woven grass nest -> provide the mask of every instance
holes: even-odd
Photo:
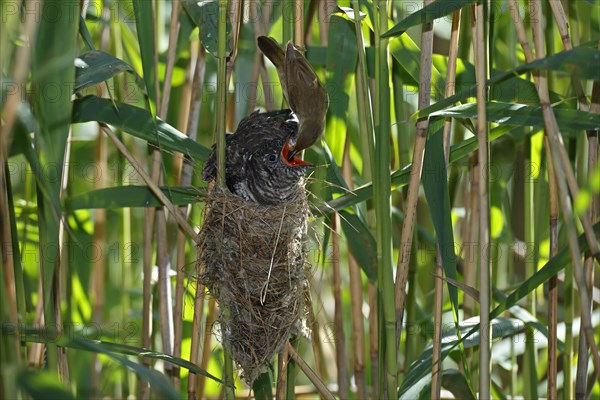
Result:
[[[260,205],[248,202],[232,194],[226,189],[214,185],[209,192],[206,200],[205,217],[200,233],[198,247],[198,263],[200,280],[216,299],[220,307],[219,321],[222,341],[231,348],[233,360],[241,371],[241,377],[250,385],[260,373],[267,369],[274,354],[283,348],[292,333],[305,326],[306,307],[305,295],[308,295],[308,285],[305,275],[307,248],[307,222],[309,210],[304,189],[300,190],[297,201],[274,206]]]

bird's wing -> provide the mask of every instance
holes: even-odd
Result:
[[[216,178],[217,173],[216,152],[216,144],[212,144],[211,153],[204,166],[202,172],[202,177],[204,181],[208,182]],[[227,134],[225,138],[226,138],[226,147],[229,147],[231,141],[234,134]],[[229,152],[226,148],[226,154]]]
[[[208,182],[212,180],[216,177],[217,171],[216,162],[216,158],[215,145],[213,145],[211,153],[204,166],[202,172],[202,177],[204,181]]]
[[[288,44],[285,60],[285,77],[288,95],[288,104],[301,120],[306,117],[317,113],[324,116],[328,107],[328,96],[311,65],[302,54],[299,50],[294,47],[290,42]]]
[[[284,51],[279,45],[276,40],[270,37],[261,36],[257,38],[257,43],[259,48],[266,57],[274,64],[277,69],[282,69],[284,65],[285,55]]]

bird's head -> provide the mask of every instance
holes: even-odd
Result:
[[[264,204],[279,204],[295,200],[302,186],[302,179],[307,169],[311,164],[296,157],[290,157],[290,136],[281,139],[268,142],[257,148],[247,162],[245,173],[248,187],[255,201]]]
[[[251,163],[255,165],[250,169],[264,169],[266,178],[270,179],[281,175],[298,176],[303,175],[312,164],[299,158],[295,153],[294,155],[292,149],[294,142],[294,134],[280,139],[266,143],[264,143],[252,157]]]
[[[305,149],[311,146],[318,141],[324,128],[324,120],[318,116],[315,118],[308,118],[300,121],[298,135],[295,143],[288,154],[288,160],[296,159],[296,155]]]

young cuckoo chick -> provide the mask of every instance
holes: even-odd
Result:
[[[295,140],[298,132],[298,124],[296,118],[290,110],[280,110],[263,113],[255,112],[241,121],[235,133],[226,136],[226,159],[225,163],[226,185],[232,193],[248,201],[265,205],[276,205],[296,200],[303,189],[303,177],[309,163],[303,161],[296,157],[290,155],[289,142]],[[205,164],[202,175],[205,182],[215,179],[217,172],[215,149]]]

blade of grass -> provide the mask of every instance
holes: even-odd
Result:
[[[436,267],[435,274],[437,279],[435,280],[434,321],[433,353],[432,362],[432,375],[431,398],[440,398],[441,382],[441,363],[439,363],[441,352],[442,319],[443,295],[443,286],[441,278],[443,277],[443,261],[449,257],[443,257],[440,248],[440,243],[447,243],[444,239],[436,243]],[[456,63],[458,44],[458,35],[460,23],[460,9],[454,13],[452,23],[449,55],[448,58],[449,63],[446,82],[454,82],[456,78]],[[447,118],[444,122],[443,135],[443,147],[444,167],[447,171],[449,160],[451,119]],[[458,324],[458,299],[452,298],[455,321]],[[454,92],[454,85],[446,85],[445,97],[451,96]],[[449,200],[443,213],[450,217]],[[451,221],[447,228],[452,235]],[[447,185],[445,177],[444,178],[442,184]],[[443,199],[446,200],[446,191],[445,189]],[[450,268],[452,268],[454,274],[455,265]],[[456,260],[455,256],[450,259]],[[427,149],[425,155],[427,160]],[[434,210],[435,206],[429,209]]]
[[[187,369],[191,372],[208,378],[218,383],[225,383],[205,370],[186,360],[172,356],[163,352],[157,352],[145,348],[107,341],[87,339],[78,333],[72,331],[67,334],[61,335],[61,332],[55,329],[49,328],[45,330],[37,328],[25,327],[21,333],[21,340],[33,343],[46,343],[53,340],[57,341],[60,346],[76,349],[80,349],[92,351],[99,350],[96,352],[104,354],[114,353],[126,356],[141,356],[163,361]],[[2,333],[8,335],[16,334],[3,327]]]
[[[159,99],[159,92],[157,70],[158,72],[158,61],[155,44],[156,44],[156,34],[153,13],[154,15],[154,1],[132,0],[137,36],[142,64],[144,81],[146,86],[146,92],[148,104],[153,118],[157,117],[157,106]]]
[[[341,226],[346,238],[350,244],[350,252],[355,256],[361,267],[369,279],[376,280],[377,276],[375,265],[377,261],[376,255],[377,251],[376,241],[369,229],[365,216],[358,207],[354,207],[350,210],[340,210],[341,221]],[[325,154],[325,158],[329,166],[327,173],[327,181],[340,188],[345,191],[349,191],[339,169],[327,144],[323,143],[323,149]]]
[[[442,282],[442,270],[449,279],[457,279],[456,264],[456,257],[454,253],[455,241],[452,230],[451,209],[447,180],[446,170],[444,166],[443,138],[442,131],[446,121],[439,119],[429,124],[430,132],[425,151],[423,166],[423,186],[437,236],[436,247],[436,257],[440,270],[435,273],[440,275],[436,282]],[[435,339],[441,339],[442,288],[436,285],[436,292],[440,291],[440,297],[435,299],[439,301],[439,311],[434,309],[434,337],[432,383],[432,397],[439,397],[441,377],[441,368],[438,362],[439,358],[440,342]],[[454,316],[455,323],[458,323],[459,304],[457,290],[452,286],[448,284],[448,290]],[[436,317],[435,312],[440,313]],[[436,322],[440,322],[437,327]]]
[[[173,0],[171,6],[171,14],[169,34],[169,41],[164,79],[161,102],[157,112],[158,116],[165,120],[167,115],[172,83],[172,79],[173,69],[176,57],[177,43],[180,27],[179,19],[180,11],[180,0]]]
[[[269,371],[266,371],[258,376],[254,381],[252,385],[252,389],[254,393],[255,400],[272,400],[271,375]]]
[[[284,399],[295,399],[295,386],[286,382],[294,382],[297,374],[297,362],[290,356],[289,347],[293,348],[295,351],[299,345],[299,338],[296,336],[292,336],[290,339],[289,344],[286,348],[288,355],[286,373],[286,379],[285,377],[286,384],[285,388]],[[315,351],[315,339],[313,339],[312,345],[315,358],[317,360],[321,353]],[[313,332],[318,332],[318,323],[314,322],[316,323],[310,325]],[[318,371],[320,364],[318,360],[316,362]],[[312,314],[312,318],[314,319],[314,314]]]
[[[8,221],[3,221],[3,224],[9,224],[10,237],[6,237],[3,231],[2,243],[11,243],[11,249],[5,248],[2,259],[6,269],[5,276],[5,280],[8,284],[7,289],[7,293],[10,299],[12,287],[10,288],[11,271],[9,269],[10,261],[14,266],[14,286],[15,304],[11,304],[12,300],[6,302],[11,306],[16,305],[16,313],[6,320],[16,323],[22,322],[23,317],[26,313],[26,294],[24,282],[25,277],[23,267],[21,250],[19,247],[17,224],[15,210],[15,199],[12,188],[10,174],[7,170],[5,170],[5,182],[6,194],[5,203],[0,202],[0,204],[6,204],[8,211],[4,214],[5,210],[3,208],[3,215],[8,215]],[[6,164],[0,167],[1,171]],[[17,358],[18,363],[21,358]],[[2,230],[6,229],[3,225]],[[20,348],[17,345],[15,349]]]
[[[326,215],[330,213],[334,210],[338,211],[350,206],[352,206],[369,199],[373,196],[373,185],[371,182],[361,186],[350,192],[342,195],[330,201],[323,206],[317,207],[316,213]],[[451,165],[464,158],[477,148],[477,142],[476,138],[471,138],[463,141],[452,146],[450,157]],[[410,164],[390,173],[391,181],[394,191],[408,184],[412,173],[412,164]],[[499,127],[493,130],[490,134],[491,139],[498,139],[514,128],[509,126],[507,127]]]
[[[458,46],[461,17],[461,10],[454,11],[452,22],[449,54],[448,58],[449,62],[447,71],[446,82],[454,82],[456,79],[456,68],[458,53]],[[443,142],[444,162],[446,170],[448,170],[450,151],[452,121],[448,118],[444,120],[443,137]],[[461,359],[467,385],[470,391],[473,392],[470,369],[465,354],[464,348],[461,347]],[[458,294],[452,295],[452,291],[449,286],[454,313],[453,315],[456,326],[457,335],[461,335],[458,326],[460,321],[459,317]],[[445,272],[447,277],[456,276],[456,256],[453,251],[452,261],[449,271]],[[446,84],[445,97],[449,97],[453,95],[455,91],[455,85],[451,84]],[[448,236],[453,235],[452,223],[447,221]],[[451,207],[450,200],[452,196],[450,187],[448,187],[449,194],[448,203],[448,207]],[[450,215],[449,209],[444,213]],[[436,279],[436,290],[439,285]],[[450,175],[449,179],[453,179]]]
[[[105,125],[101,124],[103,130],[109,137],[118,149],[127,159],[154,194],[169,211],[173,217],[177,220],[180,228],[184,230],[189,237],[195,238],[196,234],[193,228],[189,225],[184,216],[182,216],[178,209],[176,209],[167,197],[146,173],[139,164],[133,157],[128,150],[112,131],[112,130]]]
[[[542,106],[531,106],[513,103],[493,102],[489,102],[485,105],[489,121],[504,125],[542,127],[544,126]],[[558,123],[561,131],[572,132],[583,130],[595,130],[600,129],[600,117],[593,113],[570,109],[553,108],[554,113],[560,120]],[[442,116],[458,118],[476,118],[476,111],[477,105],[473,103],[468,103],[433,113],[429,117]]]
[[[171,271],[169,259],[171,258],[171,254],[175,249],[168,246],[167,233],[170,227],[177,223],[171,220],[168,228],[162,209],[156,216],[160,218],[157,227],[157,264],[159,268],[159,293],[161,298],[160,307],[163,335],[163,348],[169,348],[168,353],[178,357],[181,353],[182,296],[178,295],[182,292],[183,282],[183,271],[177,269],[175,307],[172,303],[172,287],[169,275]],[[171,16],[169,30],[169,41],[162,94],[157,110],[157,115],[165,121],[167,117],[172,83],[173,66],[175,62],[179,30],[180,0],[174,0],[171,5]],[[174,386],[179,387],[179,368],[175,367],[166,371],[172,375]],[[162,165],[162,174],[167,176],[164,165]],[[180,233],[181,241],[185,241],[185,235]],[[158,73],[156,83],[158,87]],[[156,61],[158,56],[155,52]]]
[[[146,99],[151,115],[151,125],[157,126],[157,103],[159,99],[159,88],[157,74],[158,69],[157,54],[155,46],[156,42],[154,10],[155,1],[134,0],[132,4],[136,23],[137,39],[146,90]],[[152,241],[157,209],[147,207],[145,211],[144,226],[143,254],[144,276],[143,294],[144,298],[142,330],[142,345],[149,347],[152,324],[151,306],[152,300],[150,277],[152,266],[156,264],[152,262],[153,254],[153,246]],[[149,181],[156,185],[160,184],[161,153],[155,150],[152,153],[151,173]],[[143,382],[140,386],[140,398],[145,399],[149,398],[148,386]],[[164,238],[158,238],[159,248],[165,242]],[[165,335],[161,335],[164,344],[169,348],[169,343],[165,342]],[[157,257],[156,265],[161,265],[162,259]],[[157,223],[163,218],[158,217]],[[156,132],[155,129],[149,132]]]
[[[78,123],[96,121],[112,125],[132,135],[149,142],[149,144],[158,147],[158,139],[162,149],[185,154],[186,159],[198,161],[206,161],[211,153],[209,149],[197,143],[170,125],[158,119],[155,125],[150,113],[144,109],[115,101],[116,109],[110,100],[94,96],[87,96],[73,101],[72,123]]]
[[[36,141],[40,165],[33,166],[35,171],[44,171],[50,168],[56,168],[58,178],[47,184],[48,193],[44,194],[39,190],[38,202],[40,231],[41,267],[40,271],[43,276],[43,299],[45,323],[51,326],[56,322],[55,296],[59,296],[54,291],[55,270],[59,264],[59,237],[60,211],[56,206],[60,200],[61,181],[59,178],[62,172],[71,111],[70,90],[65,90],[75,78],[72,65],[76,52],[75,41],[79,19],[72,17],[78,15],[78,4],[50,0],[42,3],[42,13],[59,14],[55,19],[41,18],[32,61],[32,79],[37,88],[46,88],[58,84],[63,90],[59,90],[56,98],[51,101],[41,92],[35,96],[34,104],[39,128],[36,131]],[[47,345],[49,370],[56,370],[58,357],[56,344],[51,343]]]
[[[405,218],[402,228],[399,253],[396,271],[395,294],[396,326],[396,346],[398,346],[401,335],[403,317],[405,305],[406,287],[414,230],[418,198],[426,139],[429,121],[421,118],[416,124],[417,130],[412,159],[412,171],[410,178],[406,203]],[[421,35],[422,49],[420,67],[418,110],[427,107],[430,103],[432,64],[431,60],[433,48],[433,23],[422,24]],[[431,4],[432,0],[424,0],[424,6]]]
[[[16,380],[16,387],[21,389],[35,400],[39,400],[53,398],[59,398],[67,400],[75,399],[75,398],[65,385],[58,381],[54,375],[47,371],[38,371],[22,370],[17,373]]]
[[[108,80],[119,73],[127,71],[135,73],[134,69],[130,65],[106,52],[99,50],[92,50],[80,55],[76,60],[75,67],[76,74],[75,83],[73,90],[77,92],[89,87],[93,86]]]
[[[19,323],[18,314],[19,310],[17,305],[14,270],[15,263],[10,255],[11,251],[7,247],[9,242],[15,244],[16,240],[12,236],[10,224],[10,218],[5,218],[10,211],[14,219],[14,210],[9,211],[9,200],[7,197],[7,189],[11,183],[6,179],[9,175],[5,173],[4,166],[6,165],[4,160],[0,160],[1,163],[0,168],[0,192],[1,207],[2,214],[0,238],[4,246],[0,260],[0,266],[3,270],[0,274],[0,316],[4,322],[3,325],[14,330],[16,334],[13,339],[4,334],[0,338],[0,358],[2,366],[0,368],[0,374],[3,381],[0,385],[0,395],[8,397],[11,396],[17,397],[17,389],[13,386],[3,384],[10,379],[15,379],[15,370],[22,363],[19,356],[20,342],[18,339],[18,331]],[[4,148],[0,151],[5,152]],[[13,256],[17,254],[13,252]]]
[[[362,282],[359,265],[351,252],[348,252],[348,263],[350,287],[350,294],[352,322],[352,344],[354,364],[354,379],[356,383],[357,390],[356,397],[366,399],[367,397],[367,387],[365,373],[365,355],[364,320],[362,312],[363,299],[362,298]],[[350,190],[352,189],[352,167],[350,157],[350,148],[351,144],[349,135],[347,135],[342,166],[342,174],[344,179]]]
[[[497,318],[505,311],[509,309],[522,299],[542,285],[562,270],[572,262],[572,257],[570,253],[570,249],[568,246],[561,249],[555,257],[553,257],[541,268],[517,287],[510,295],[506,296],[504,300],[498,302],[498,305],[489,313],[489,320],[492,321]],[[402,384],[400,391],[400,395],[417,382],[430,371],[431,359],[431,351],[426,351],[411,365]],[[462,342],[465,342],[465,347],[470,347],[480,342],[474,343],[470,339],[467,343],[465,341],[480,331],[480,323],[474,324],[469,324],[464,327],[470,329],[461,338],[450,341],[444,339],[444,345],[441,359],[444,360],[447,355]],[[584,233],[577,238],[582,253],[588,250],[587,243]],[[594,227],[595,232],[600,233],[600,223],[596,223]],[[510,332],[501,331],[505,335],[510,334]],[[567,344],[565,340],[565,349]]]
[[[573,74],[583,79],[594,79],[600,66],[600,51],[585,46],[581,46],[569,51],[560,52],[519,66],[510,70],[496,74],[485,82],[485,85],[492,87],[516,76],[538,69],[559,71]],[[430,106],[416,112],[411,118],[411,120],[416,120],[427,116],[434,112],[455,104],[456,102],[463,101],[472,95],[478,88],[474,85],[446,99],[437,102]]]
[[[16,227],[14,204],[12,196],[10,174],[7,160],[8,156],[6,148],[2,148],[0,156],[0,210],[2,217],[0,221],[0,243],[2,243],[2,251],[0,262],[2,269],[0,280],[0,299],[2,306],[0,311],[3,321],[17,330],[21,322],[21,315],[26,314],[23,289],[23,277]],[[3,366],[0,375],[13,375],[7,370],[22,364],[19,356],[20,344],[18,339],[11,342],[8,338],[2,338],[0,342],[0,350],[2,354],[2,362]],[[0,394],[6,395],[11,394],[10,388],[5,389],[0,387]]]
[[[160,199],[155,196],[150,188],[146,186],[140,186],[128,185],[94,190],[81,194],[71,196],[65,199],[64,206],[65,211],[72,211],[86,209],[93,209],[104,208],[108,209],[142,207],[157,207],[161,205]],[[161,186],[160,189],[165,195],[171,194],[172,204],[181,206],[195,203],[203,200],[205,194],[203,190],[193,186],[172,186],[168,188]]]
[[[24,97],[22,92],[28,73],[31,62],[32,48],[35,42],[42,9],[38,2],[33,12],[25,13],[21,36],[29,41],[29,46],[19,46],[15,49],[13,68],[11,76],[14,84],[14,90],[5,92],[3,87],[2,94],[3,98],[2,107],[3,123],[0,127],[0,155],[2,155],[0,162],[4,163],[8,157],[8,151],[11,147],[13,137],[13,128],[18,116],[18,112],[19,104],[23,102]]]
[[[423,8],[411,14],[386,32],[382,34],[382,38],[388,38],[401,35],[411,27],[421,24],[426,24],[432,22],[437,19],[450,14],[456,11],[460,11],[462,8],[475,2],[475,0],[461,0],[448,3],[443,0],[437,0],[425,4]]]
[[[242,10],[242,1],[238,0],[230,0],[228,15],[231,17],[231,23],[232,27],[231,38],[232,45],[231,46],[232,51],[228,55],[226,67],[226,87],[229,87],[231,76],[233,72],[238,50],[238,44],[239,36],[242,20],[241,14]],[[234,113],[236,108],[231,107],[228,111],[228,121],[234,121],[235,117]],[[235,126],[230,123],[228,127],[228,131],[235,131]]]

